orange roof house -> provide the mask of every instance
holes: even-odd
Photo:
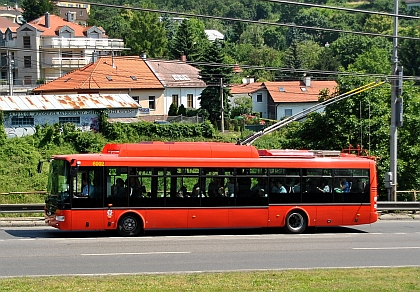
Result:
[[[126,56],[124,57],[101,57],[94,63],[90,63],[82,68],[69,73],[46,84],[40,86],[34,89],[32,93],[39,94],[75,94],[79,93],[102,94],[128,94],[142,106],[145,114],[162,115],[164,110],[163,93],[164,87],[142,58],[135,56]]]
[[[311,80],[310,77],[304,77],[303,80],[256,83],[250,83],[231,86],[231,94],[237,97],[242,96],[251,96],[254,112],[259,112],[261,117],[278,120],[287,116],[293,115],[317,103],[321,90],[328,89],[330,95],[336,91],[337,81],[323,81]]]

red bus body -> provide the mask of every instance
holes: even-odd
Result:
[[[303,222],[303,228],[287,228],[292,233],[302,233],[306,226],[332,226],[366,224],[377,222],[378,214],[376,209],[377,193],[377,183],[376,164],[374,160],[353,155],[328,151],[268,150],[258,150],[252,146],[243,146],[225,143],[176,142],[172,143],[156,142],[135,144],[107,144],[101,154],[88,154],[58,155],[53,157],[53,161],[66,161],[58,172],[63,172],[63,176],[55,184],[64,185],[60,191],[65,199],[57,199],[46,208],[46,224],[62,230],[120,230],[125,223],[130,227],[130,221],[122,222],[128,218],[134,218],[141,230],[204,228],[242,228],[287,227],[293,219],[288,219],[290,214],[296,214]],[[233,180],[237,182],[246,176],[254,180],[283,182],[292,180],[301,182],[303,190],[293,193],[292,187],[289,194],[274,194],[262,189],[265,193],[258,198],[251,195],[244,195],[237,191],[240,187],[235,184],[235,194],[226,195],[224,190],[218,195],[211,197],[209,189],[197,198],[185,195],[181,198],[173,193],[175,187],[169,184],[189,183],[196,179],[206,183],[213,178],[219,181]],[[149,184],[148,189],[136,203],[129,198],[111,199],[115,186],[112,181],[119,177],[126,178],[126,185],[131,177],[130,169],[136,169],[136,176]],[[88,204],[89,199],[76,196],[77,171],[81,172],[98,174],[103,183],[94,183],[94,188],[102,191],[92,206]],[[344,175],[353,186],[357,183],[365,187],[353,192],[343,193],[338,188],[332,189],[336,183]],[[321,181],[330,184],[331,193],[316,193],[310,190],[309,184]],[[136,235],[140,232],[126,233],[122,235]],[[51,198],[57,198],[57,194],[51,192]],[[52,176],[58,171],[51,170]]]

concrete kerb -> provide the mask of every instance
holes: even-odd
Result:
[[[0,217],[0,227],[29,227],[42,226],[46,226],[44,217]],[[420,213],[413,214],[410,212],[403,212],[399,213],[379,213],[379,220],[420,220]]]
[[[27,227],[42,226],[46,226],[44,217],[1,217],[0,220],[0,227]]]

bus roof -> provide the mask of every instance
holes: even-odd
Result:
[[[106,144],[101,153],[91,154],[75,154],[55,155],[52,159],[68,160],[71,165],[96,166],[137,166],[142,165],[146,167],[236,167],[244,168],[261,167],[285,167],[289,168],[300,167],[315,167],[315,165],[326,167],[331,163],[340,168],[353,167],[365,167],[369,164],[375,164],[374,161],[351,154],[327,150],[293,150],[285,149],[257,150],[254,146],[238,145],[231,143],[205,142],[144,142],[135,144]]]

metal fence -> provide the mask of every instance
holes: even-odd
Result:
[[[167,117],[167,121],[172,123],[173,122],[191,124],[198,123],[202,123],[204,120],[204,118],[199,116],[190,117],[182,116],[184,115],[180,115],[178,116],[169,116]]]
[[[390,201],[377,201],[377,211],[405,211],[420,212],[420,201],[415,200],[413,201],[398,201],[394,202]],[[43,203],[38,203],[34,204],[0,204],[0,213],[43,213],[45,204]],[[4,196],[13,195],[19,195],[46,194],[46,191],[35,191],[31,192],[20,192],[0,193],[0,195],[6,195]],[[417,195],[420,191],[416,191],[404,191],[406,192],[413,193],[413,199],[417,199]]]

